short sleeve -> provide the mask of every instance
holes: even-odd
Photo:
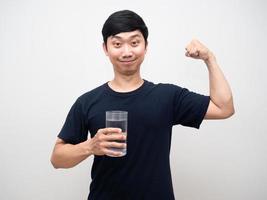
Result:
[[[86,140],[88,135],[88,129],[85,122],[86,122],[82,109],[82,107],[81,103],[78,98],[77,100],[72,106],[68,114],[64,124],[59,134],[58,133],[58,137],[65,141],[67,143],[73,144],[77,144],[81,142]]]
[[[181,88],[177,86],[176,86],[174,98],[174,116],[173,125],[180,124],[184,126],[193,127],[199,129],[200,125],[202,122],[207,111],[210,100],[210,98],[211,97],[192,92],[185,88]]]

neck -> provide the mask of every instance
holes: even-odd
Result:
[[[116,76],[116,74],[113,80],[112,80],[108,83],[109,87],[115,91],[120,92],[129,92],[134,90],[138,88],[142,85],[144,81],[141,77],[139,73],[138,75],[130,76]]]

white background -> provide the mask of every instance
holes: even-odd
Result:
[[[64,0],[0,0],[0,163],[0,200],[11,200],[86,199],[88,195],[92,157],[74,168],[66,170],[55,170],[50,163],[50,157],[54,143],[70,108],[78,96],[113,78],[112,66],[102,50],[102,26],[107,17],[116,10],[130,9],[141,15],[149,28],[149,45],[146,59],[142,66],[142,77],[150,81],[176,84],[202,94],[208,94],[209,90],[207,69],[203,62],[184,57],[185,47],[192,38],[197,38],[209,47],[214,53],[232,88],[235,103],[236,113],[231,119],[216,121],[204,121],[200,130],[178,126],[174,127],[171,154],[171,162],[174,192],[177,200],[267,200],[267,153],[266,104],[267,100],[266,91],[266,40],[267,30],[266,15],[267,3],[263,0],[243,1],[239,0],[231,1],[198,0],[184,1],[148,1],[138,0],[132,1],[120,0],[114,1]]]

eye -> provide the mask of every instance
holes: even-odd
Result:
[[[133,41],[132,42],[132,46],[136,47],[137,45],[138,47],[139,41],[135,40]]]
[[[113,44],[115,48],[119,48],[121,45],[121,43],[119,42],[114,42]]]

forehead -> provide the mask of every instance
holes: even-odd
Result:
[[[126,40],[138,37],[142,37],[141,38],[143,37],[142,33],[138,30],[134,30],[136,31],[126,32],[122,32],[117,34],[113,36],[108,37],[111,39],[119,39]]]

